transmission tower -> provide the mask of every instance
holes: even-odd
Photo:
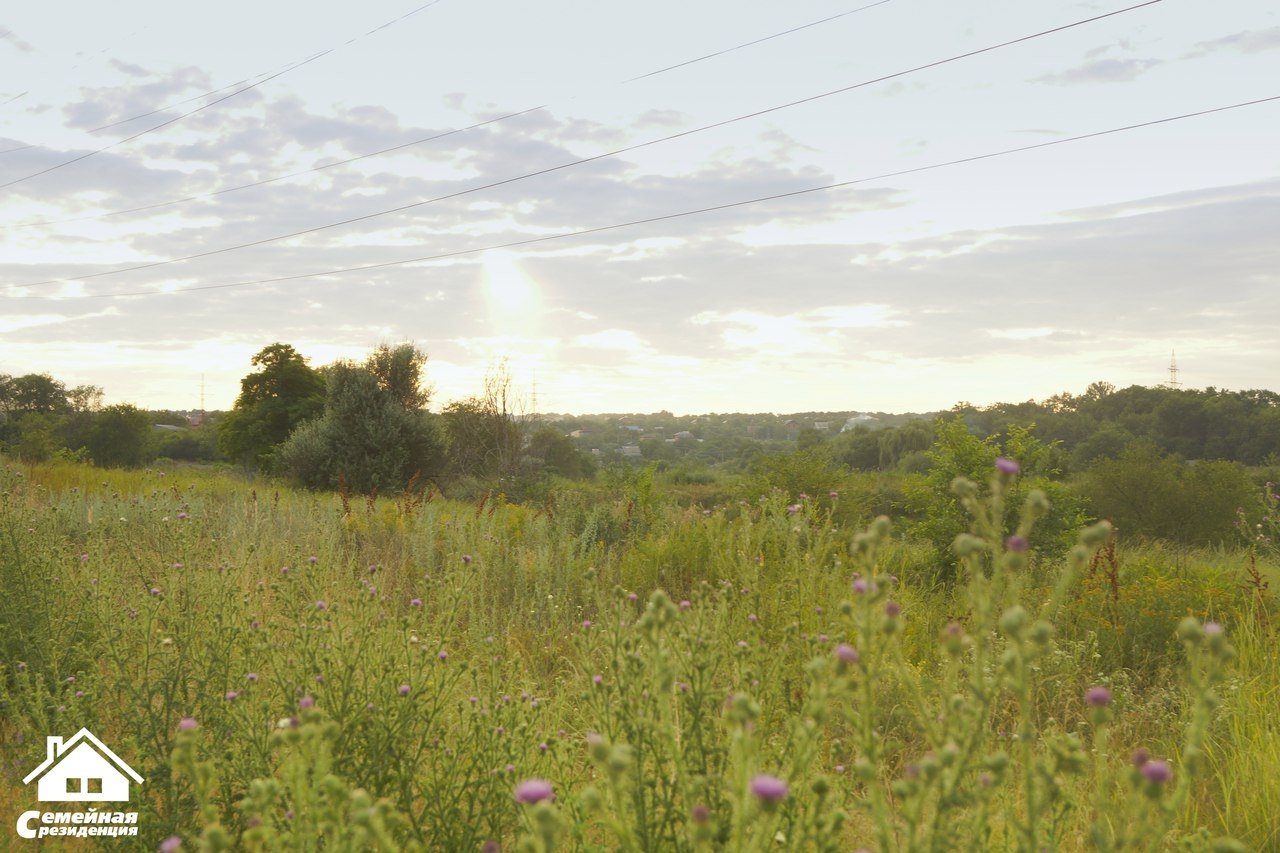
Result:
[[[1166,387],[1177,389],[1181,387],[1181,383],[1178,379],[1178,369],[1176,359],[1176,354],[1172,349],[1170,363],[1168,368],[1169,378],[1166,384]]]

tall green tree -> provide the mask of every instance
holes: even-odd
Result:
[[[104,467],[130,467],[140,465],[145,461],[151,433],[151,422],[148,414],[131,405],[123,404],[107,407],[92,417],[85,445],[94,464]]]
[[[307,360],[290,345],[277,342],[258,352],[250,362],[259,369],[241,380],[241,392],[231,412],[219,423],[218,440],[219,448],[231,458],[247,465],[260,467],[268,465],[273,450],[286,441],[301,424],[320,415],[324,407],[326,385],[322,372],[308,365]]]
[[[407,397],[386,386],[368,365],[341,363],[328,368],[327,388],[322,416],[303,424],[276,453],[277,470],[307,488],[335,488],[341,484],[358,493],[395,493],[405,488],[412,479],[429,480],[438,478],[444,470],[447,439],[436,415],[404,405]],[[407,381],[401,388],[420,387],[420,373],[401,377]],[[425,354],[413,359],[419,366],[425,362]]]

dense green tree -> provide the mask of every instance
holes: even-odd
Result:
[[[427,360],[427,354],[408,343],[392,346],[384,343],[378,346],[365,362],[365,368],[377,378],[379,387],[393,397],[403,408],[413,410],[425,408],[430,400],[431,390],[422,384],[422,373]]]
[[[145,460],[151,431],[150,417],[147,413],[127,404],[108,406],[93,417],[86,441],[86,448],[93,463],[103,467],[128,467],[140,465]]]
[[[546,470],[570,479],[580,479],[588,477],[594,472],[594,462],[590,456],[578,450],[573,440],[554,427],[544,426],[531,435],[526,453],[529,458],[537,461]]]
[[[335,488],[343,485],[356,493],[395,493],[404,489],[411,480],[435,480],[444,472],[447,439],[437,417],[419,409],[405,408],[402,398],[383,386],[378,377],[365,366],[338,363],[329,368],[322,416],[302,424],[276,453],[277,470],[308,488]]]
[[[261,466],[269,462],[272,451],[286,440],[299,425],[321,413],[325,403],[325,380],[322,373],[308,365],[306,359],[289,344],[275,343],[258,352],[250,361],[258,370],[241,379],[241,392],[232,411],[219,422],[218,446],[231,458],[247,465]]]

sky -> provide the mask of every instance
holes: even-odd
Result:
[[[539,412],[925,411],[1082,392],[1089,383],[1160,384],[1174,350],[1185,387],[1277,388],[1280,375],[1280,100],[1080,139],[1074,137],[1280,96],[1280,6],[1256,0],[1212,4],[1162,0],[1033,38],[1018,40],[1137,4],[1000,0],[795,0],[785,3],[551,0],[368,0],[359,4],[269,3],[47,2],[0,11],[0,374],[48,373],[69,385],[101,385],[109,402],[183,410],[230,408],[254,353],[277,340],[292,344],[316,365],[362,357],[381,342],[412,342],[427,352],[434,407],[480,392],[484,375],[503,362]]]

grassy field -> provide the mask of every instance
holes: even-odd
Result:
[[[858,495],[772,495],[705,508],[685,505],[642,483],[557,492],[540,506],[420,497],[370,500],[293,491],[190,468],[121,472],[70,465],[0,465],[0,837],[16,845],[12,822],[37,803],[21,778],[45,757],[45,738],[88,727],[147,779],[134,795],[140,837],[103,846],[177,849],[712,850],[1280,849],[1280,659],[1271,590],[1280,570],[1263,560],[1251,580],[1249,554],[1107,543],[1104,529],[1071,553],[1037,553],[980,522],[955,585],[938,585],[938,552],[848,508],[870,503]],[[999,476],[972,503],[980,512],[1002,494]]]

